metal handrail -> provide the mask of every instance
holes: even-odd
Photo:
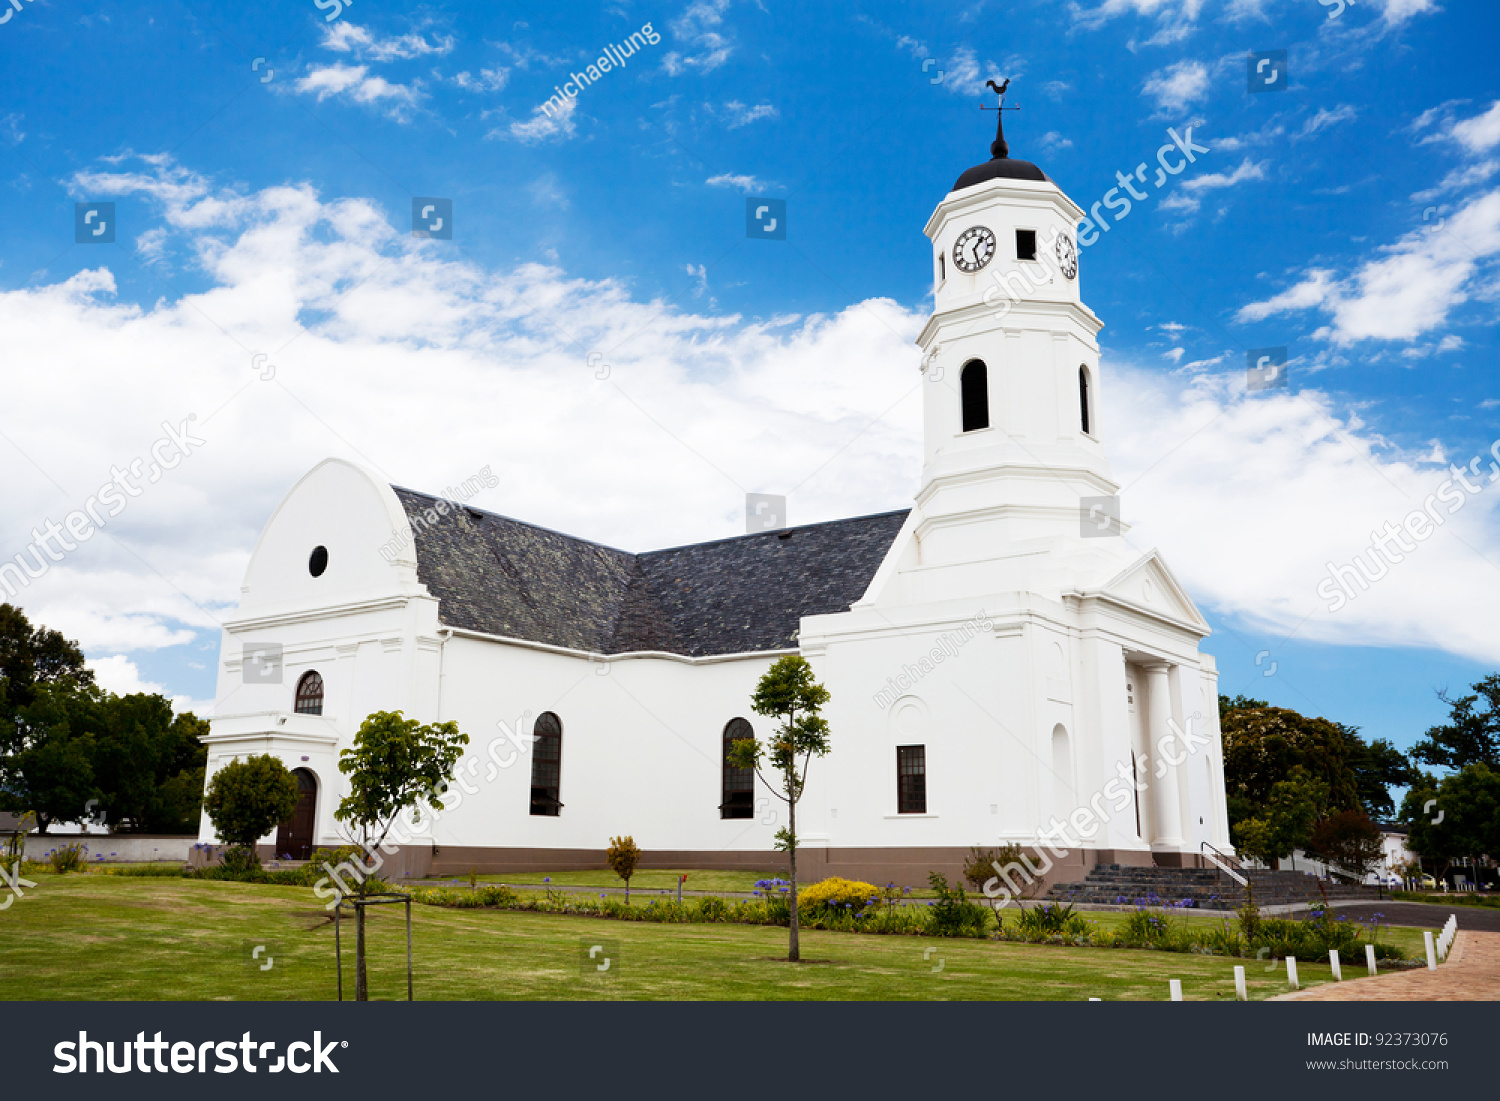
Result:
[[[1209,842],[1205,841],[1200,844],[1200,853],[1218,868],[1241,886],[1247,886],[1249,881],[1228,864],[1229,858]]]

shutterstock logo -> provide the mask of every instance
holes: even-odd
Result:
[[[77,1041],[62,1041],[54,1046],[56,1074],[94,1073],[208,1073],[213,1058],[212,1072],[221,1074],[289,1071],[294,1074],[340,1073],[331,1056],[335,1049],[348,1047],[348,1040],[323,1043],[321,1031],[314,1031],[312,1041],[295,1041],[286,1046],[285,1055],[274,1055],[277,1041],[257,1042],[247,1030],[239,1040],[196,1042],[163,1040],[159,1030],[149,1042],[141,1031],[134,1040],[119,1041],[120,1061],[116,1063],[116,1041],[90,1040],[86,1031],[79,1031]]]

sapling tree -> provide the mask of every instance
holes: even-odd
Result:
[[[606,854],[606,859],[609,866],[625,883],[625,903],[629,905],[629,880],[633,874],[641,854],[632,837],[628,836],[611,838],[611,842]]]
[[[805,788],[808,767],[812,758],[824,756],[829,752],[828,725],[819,712],[830,697],[829,691],[815,680],[810,664],[800,655],[787,655],[777,660],[761,678],[751,701],[755,713],[778,720],[779,724],[764,743],[753,737],[733,741],[728,760],[732,767],[752,769],[769,790],[788,806],[788,825],[776,831],[776,849],[788,853],[790,886],[789,903],[790,931],[788,961],[800,961],[797,885],[797,863],[796,808]],[[766,771],[773,772],[775,779],[767,779]]]
[[[399,814],[410,810],[414,822],[420,819],[421,805],[448,783],[469,739],[454,722],[427,724],[404,718],[400,711],[370,713],[355,736],[353,747],[342,750],[338,769],[348,777],[351,791],[340,802],[334,817],[345,823],[375,867],[381,863],[375,853],[384,843]],[[356,1000],[368,1001],[364,906],[356,906]],[[357,877],[359,897],[369,894],[369,878]]]
[[[218,837],[234,848],[226,856],[227,865],[249,867],[259,862],[254,847],[259,839],[293,814],[298,800],[298,786],[295,778],[279,759],[270,755],[255,755],[225,765],[215,772],[207,790],[204,807]]]

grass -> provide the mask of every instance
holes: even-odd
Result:
[[[785,964],[785,929],[720,925],[650,925],[554,915],[444,909],[413,905],[416,992],[422,1000],[566,999],[814,1000],[1167,1000],[1169,978],[1180,978],[1186,1000],[1233,1000],[1233,959],[1185,954],[1022,945],[984,941],[803,932],[804,965]],[[37,886],[0,916],[0,966],[8,999],[313,1000],[334,998],[333,930],[311,889],[220,882],[86,875],[37,875]],[[370,921],[371,985],[377,998],[404,996],[404,931],[400,907],[385,907]],[[1252,1000],[1286,992],[1284,969],[1244,960]],[[613,963],[606,974],[584,967],[583,958],[590,944],[603,944]],[[1298,963],[1304,987],[1331,981],[1327,963]],[[251,958],[255,945],[268,946],[258,961]],[[1118,921],[1118,914],[1098,914],[1090,919]],[[353,984],[346,956],[346,990]],[[268,953],[274,966],[259,970]]]
[[[1392,891],[1392,897],[1399,901],[1500,909],[1500,895],[1465,892],[1420,892]]]

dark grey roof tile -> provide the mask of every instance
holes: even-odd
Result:
[[[905,510],[737,537],[636,555],[465,506],[453,507],[433,526],[423,516],[439,499],[393,486],[413,526],[419,579],[440,602],[439,619],[447,626],[592,652],[664,651],[693,657],[795,648],[800,617],[843,611],[863,595],[908,514]]]

